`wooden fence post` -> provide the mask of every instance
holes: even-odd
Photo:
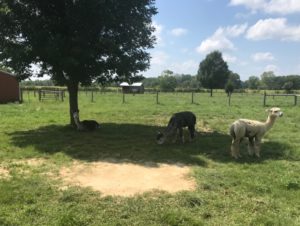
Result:
[[[263,106],[266,106],[266,90],[264,93],[263,104]]]
[[[158,97],[159,99],[159,94],[157,90],[156,97],[156,104],[159,104],[159,100]]]
[[[123,91],[123,102],[122,102],[124,105],[125,101],[125,93]]]
[[[294,98],[294,104],[296,107],[297,103],[297,95],[295,95]]]
[[[42,93],[41,95],[41,90],[38,91],[39,97],[39,101],[41,101],[41,97]]]
[[[94,102],[94,98],[93,89],[91,92],[91,102]]]
[[[194,92],[192,90],[192,99],[191,103],[194,104]]]
[[[22,103],[23,103],[23,90],[24,89],[20,88],[19,98],[19,102]]]

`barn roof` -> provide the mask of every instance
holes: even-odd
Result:
[[[5,75],[15,77],[14,75],[8,72],[1,70],[0,71],[0,75]]]
[[[124,86],[128,86],[130,85],[126,82],[122,82],[120,85],[121,87]]]
[[[142,86],[144,84],[140,82],[138,83],[134,83],[130,86]]]

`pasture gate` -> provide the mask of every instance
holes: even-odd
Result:
[[[64,90],[39,90],[39,101],[48,100],[64,101],[64,97],[65,95]]]

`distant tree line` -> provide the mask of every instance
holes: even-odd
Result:
[[[218,51],[213,51],[207,55],[205,59],[200,62],[198,71],[196,75],[184,74],[177,74],[170,70],[164,70],[159,77],[144,78],[143,82],[145,87],[158,89],[162,91],[173,91],[182,89],[195,90],[205,88],[210,90],[212,97],[213,93],[213,89],[224,89],[229,96],[234,90],[251,89],[256,89],[280,90],[284,90],[288,93],[294,90],[300,90],[300,75],[277,76],[271,71],[264,72],[260,77],[254,76],[250,76],[248,80],[241,82],[240,75],[230,70],[227,64],[222,57],[222,53]]]
[[[162,91],[175,91],[175,89],[197,89],[201,88],[200,83],[197,79],[196,76],[193,76],[189,74],[175,74],[173,71],[169,70],[164,70],[161,74],[160,76],[156,77],[145,78],[143,81],[144,87],[149,88],[158,89]]]
[[[290,92],[293,90],[299,90],[300,88],[300,75],[295,75],[277,76],[271,71],[267,71],[269,72],[264,72],[260,77],[254,76],[250,76],[249,79],[244,82],[244,88],[255,89],[260,89],[279,90],[285,90],[286,92]]]
[[[236,73],[229,71],[229,75],[224,85],[220,85],[220,89],[224,89],[228,95],[236,90],[250,89],[255,90],[284,90],[288,93],[294,90],[300,90],[300,75],[275,76],[274,72],[264,72],[260,77],[254,76],[250,76],[248,80],[244,81],[240,81],[240,76]],[[153,77],[145,78],[142,81],[145,87],[146,88],[155,89],[163,91],[178,91],[195,90],[199,90],[205,88],[202,84],[197,78],[197,75],[183,74],[177,74],[169,70],[164,70],[159,77]],[[55,82],[51,80],[32,80],[28,81],[22,81],[20,86],[55,86]],[[114,83],[106,84],[106,87],[118,87],[118,83]],[[95,82],[90,87],[100,87],[104,88],[102,85]]]
[[[272,90],[284,90],[288,93],[294,90],[300,90],[300,75],[277,76],[271,71],[264,72],[260,77],[256,76],[251,76],[245,81],[241,81],[239,74],[236,73],[229,70],[227,63],[223,60],[221,52],[217,51],[214,51],[208,54],[204,60],[200,62],[198,71],[196,75],[186,74],[178,74],[168,69],[163,71],[158,77],[141,78],[138,80],[143,82],[145,88],[156,89],[162,91],[181,91],[192,90],[209,89],[212,95],[214,89],[224,89],[228,96],[235,90],[251,89],[256,90],[261,90],[265,89]],[[54,80],[37,80],[33,81],[25,81],[21,82],[21,85],[26,86],[52,86],[56,84]],[[118,87],[119,82],[112,82],[106,85],[106,87]],[[103,88],[103,84],[96,81],[91,83],[91,87],[101,86]]]
[[[31,80],[27,81],[23,81],[21,82],[21,86],[53,86],[55,85],[53,81],[51,80]]]

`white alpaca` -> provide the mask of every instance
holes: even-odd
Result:
[[[239,150],[239,145],[243,138],[245,137],[249,138],[248,151],[251,156],[255,153],[256,157],[260,157],[260,146],[262,138],[267,131],[271,129],[277,117],[282,117],[283,113],[280,108],[274,107],[266,111],[269,113],[266,122],[262,122],[254,120],[245,119],[241,119],[237,120],[231,125],[230,130],[230,135],[232,136],[231,153],[232,156],[237,159],[240,155]]]
[[[86,120],[80,121],[79,118],[79,113],[78,111],[73,113],[73,117],[78,130],[83,131],[91,131],[96,129],[100,127],[99,123],[94,120]]]

